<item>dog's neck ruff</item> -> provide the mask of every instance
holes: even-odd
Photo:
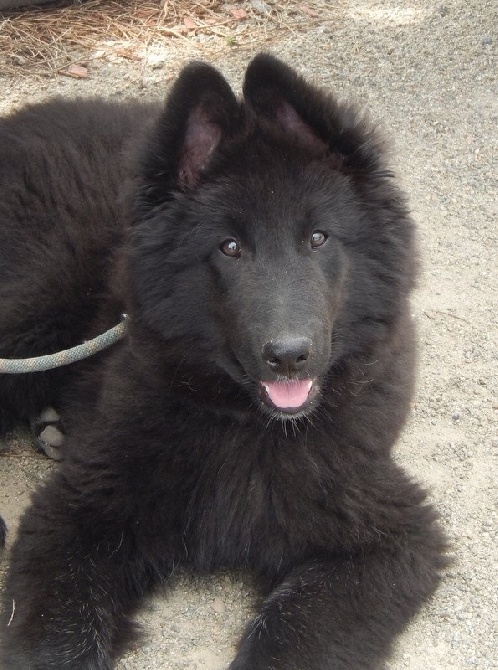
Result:
[[[18,374],[44,371],[67,365],[87,358],[107,348],[120,340],[125,336],[127,328],[127,315],[123,313],[121,322],[112,328],[98,336],[81,344],[65,350],[52,354],[36,357],[24,359],[6,359],[0,358],[0,374]]]

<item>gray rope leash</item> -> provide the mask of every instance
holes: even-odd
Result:
[[[127,316],[123,314],[123,320],[117,325],[91,340],[85,342],[80,345],[49,355],[24,359],[6,359],[0,358],[0,373],[9,374],[17,374],[44,371],[76,362],[91,356],[100,351],[112,345],[123,338],[126,332],[126,320]]]

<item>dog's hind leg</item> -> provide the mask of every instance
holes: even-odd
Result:
[[[51,458],[55,460],[61,460],[61,450],[64,440],[64,434],[62,430],[61,418],[57,412],[53,407],[47,407],[37,416],[31,418],[30,423],[31,429],[35,437],[38,448]]]

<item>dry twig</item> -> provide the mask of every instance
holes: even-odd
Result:
[[[227,3],[220,0],[204,0],[196,2],[191,0],[89,0],[61,0],[54,4],[0,14],[0,75],[54,75],[73,65],[98,58],[117,57],[142,60],[147,46],[160,44],[173,39],[190,41],[192,37],[202,35],[222,38],[230,45],[242,40],[246,46],[263,41],[278,32],[302,29],[325,18],[334,3],[314,3],[314,15],[310,16],[307,6],[291,0],[268,0],[259,3],[250,1]]]

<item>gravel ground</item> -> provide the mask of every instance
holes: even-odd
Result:
[[[422,255],[422,277],[412,306],[420,337],[420,380],[412,416],[396,452],[400,462],[429,487],[452,542],[456,559],[437,595],[401,638],[388,669],[437,670],[498,668],[496,568],[497,560],[496,468],[497,434],[497,329],[496,160],[497,153],[496,56],[498,14],[496,2],[483,0],[449,0],[441,4],[431,0],[377,1],[337,2],[337,13],[314,28],[275,39],[268,48],[299,68],[304,75],[366,105],[374,116],[381,119],[395,146],[395,165],[410,195],[414,215],[419,224]],[[145,640],[117,664],[118,670],[223,670],[233,655],[237,637],[250,612],[253,595],[249,577],[227,574],[205,580],[182,574],[175,577],[174,587],[150,600],[136,618],[145,625]],[[0,112],[55,93],[160,96],[185,58],[207,54],[237,84],[254,47],[231,47],[216,38],[191,39],[179,53],[177,44],[152,55],[145,65],[132,62],[95,63],[87,80],[76,81],[62,78],[52,80],[0,78]],[[22,435],[10,441],[0,463],[0,509],[13,530],[35,484],[54,466],[32,451]]]

